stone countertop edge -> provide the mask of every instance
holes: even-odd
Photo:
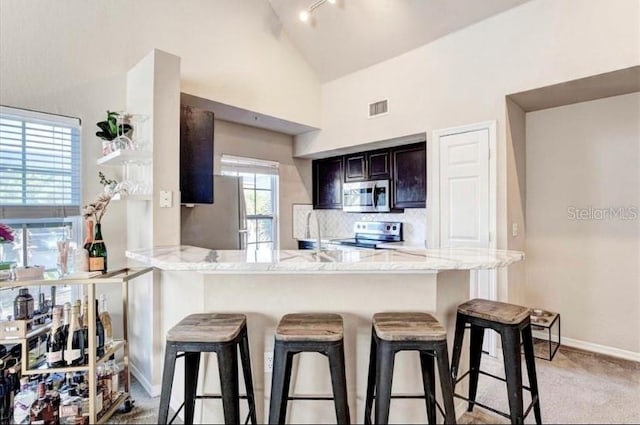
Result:
[[[524,252],[474,248],[377,250],[322,250],[319,254],[312,250],[249,251],[213,250],[183,245],[126,251],[126,257],[131,260],[164,270],[209,272],[216,273],[301,273],[316,272],[341,273],[345,272],[368,273],[410,273],[433,272],[449,270],[470,270],[493,269],[507,266],[524,259]]]

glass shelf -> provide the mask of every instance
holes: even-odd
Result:
[[[152,153],[148,151],[125,149],[119,149],[97,159],[97,165],[106,166],[121,166],[130,163],[152,163]]]
[[[118,193],[112,197],[113,202],[114,201],[151,201],[152,199],[152,195],[150,194],[124,194]]]

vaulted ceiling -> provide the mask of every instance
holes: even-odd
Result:
[[[335,4],[326,3],[313,11],[311,20],[306,23],[299,20],[299,12],[309,7],[316,0],[269,0],[284,29],[313,68],[322,82],[329,81],[393,57],[428,43],[438,38],[530,0],[337,0]]]

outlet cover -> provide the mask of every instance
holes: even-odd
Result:
[[[264,352],[264,372],[267,373],[272,373],[273,367],[273,352]]]
[[[165,191],[161,190],[159,194],[159,207],[162,208],[171,208],[172,206],[172,192],[170,191]]]

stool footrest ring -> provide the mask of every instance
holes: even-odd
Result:
[[[509,419],[512,417],[510,415],[504,412],[498,410],[492,407],[476,401],[473,401],[459,394],[454,393],[454,397],[461,399],[471,404],[476,405],[506,418]],[[525,411],[524,416],[523,414],[523,419],[527,417],[531,410],[538,400],[537,396],[533,397],[531,402]]]
[[[506,379],[503,378],[481,370],[479,370],[478,373],[495,379],[506,383]],[[468,376],[471,372],[472,371],[467,371],[459,378],[455,381],[455,385],[461,381]],[[528,386],[522,385],[522,388],[530,392],[531,392],[531,388]]]
[[[205,394],[201,395],[196,395],[194,399],[220,399],[223,397],[218,394]],[[169,421],[168,424],[171,425],[180,412],[184,407],[186,403],[183,402]],[[252,412],[253,414],[253,409],[251,407],[244,423],[244,425],[248,425]],[[240,395],[238,399],[248,399],[247,395]]]
[[[422,399],[426,401],[427,397],[426,395],[418,394],[414,395],[410,394],[406,394],[404,395],[391,395],[390,398],[393,399]],[[443,417],[446,417],[444,410],[436,399],[435,403],[436,407],[440,413]],[[372,423],[371,422],[370,418],[368,423]],[[375,401],[375,397],[374,395],[374,399]]]
[[[286,398],[289,400],[294,400],[298,401],[303,400],[311,401],[328,400],[334,400],[334,397],[328,396],[290,396]]]
[[[196,394],[195,399],[220,399],[223,397],[219,394],[204,394],[202,395],[197,395]],[[241,395],[240,394],[239,399],[244,399],[244,400],[248,399],[248,396],[246,395]]]

